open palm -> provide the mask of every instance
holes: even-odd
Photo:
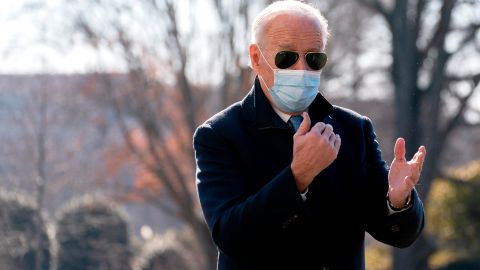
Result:
[[[394,159],[391,164],[388,177],[389,183],[389,200],[392,205],[397,208],[401,208],[407,200],[410,193],[419,180],[421,171],[426,154],[426,150],[424,146],[419,147],[413,158],[408,162],[405,158],[405,140],[402,138],[398,138],[395,144],[394,151]]]

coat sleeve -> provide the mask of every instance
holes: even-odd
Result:
[[[197,129],[194,138],[194,146],[197,166],[196,177],[197,190],[203,213],[210,230],[213,239],[220,251],[228,255],[245,256],[256,254],[268,245],[274,234],[280,230],[294,219],[298,218],[298,214],[304,205],[296,187],[290,167],[286,167],[281,171],[262,188],[254,194],[248,194],[246,187],[247,176],[242,163],[231,142],[221,135],[209,124],[204,124]]]
[[[415,189],[412,192],[412,207],[405,211],[389,215],[388,212],[386,196],[388,189],[388,172],[387,167],[381,156],[381,152],[370,120],[366,119],[364,126],[364,133],[366,152],[366,157],[367,175],[370,191],[368,200],[370,212],[366,224],[366,230],[377,240],[390,245],[400,248],[408,247],[413,243],[422,231],[424,224],[424,212],[423,205]]]

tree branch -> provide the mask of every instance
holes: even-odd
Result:
[[[457,126],[460,124],[462,118],[466,108],[468,104],[469,99],[472,97],[478,83],[478,80],[480,80],[480,76],[473,86],[470,91],[466,96],[462,97],[459,98],[459,102],[460,104],[458,109],[454,116],[446,123],[444,128],[440,132],[439,137],[440,145],[443,145],[448,137],[455,128]]]
[[[387,20],[387,21],[391,21],[392,17],[392,15],[390,11],[388,11],[386,7],[378,0],[357,0],[361,3],[371,9],[383,15]]]
[[[419,58],[420,66],[422,65],[430,50],[430,49],[435,48],[438,50],[443,47],[446,36],[448,32],[451,19],[452,11],[455,5],[457,0],[444,0],[440,12],[441,16],[436,29],[433,36],[430,41],[424,49],[420,53]]]
[[[416,39],[418,39],[422,28],[421,29],[422,23],[423,13],[424,13],[426,2],[425,0],[417,0],[416,12],[415,19],[415,35]]]
[[[464,81],[468,80],[469,81],[473,81],[474,85],[477,85],[480,80],[480,73],[475,74],[466,76],[457,76],[453,75],[447,76],[445,80],[446,80],[447,83],[452,82]]]

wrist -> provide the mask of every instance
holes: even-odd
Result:
[[[387,200],[388,204],[392,210],[396,211],[400,211],[409,208],[411,205],[411,194],[408,195],[407,198],[402,201],[398,203],[393,203],[390,199],[389,193],[387,193]]]
[[[308,187],[310,181],[308,181],[308,176],[304,173],[299,172],[296,168],[295,169],[293,164],[292,163],[291,168],[292,174],[297,187],[297,190],[301,193],[305,192]]]
[[[300,184],[297,182],[296,181],[297,190],[301,193],[306,193],[308,190],[308,185],[304,184]]]

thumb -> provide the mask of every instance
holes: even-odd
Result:
[[[303,120],[298,129],[296,133],[298,135],[303,135],[307,133],[310,129],[311,123],[309,116],[307,112],[305,112],[301,115],[303,116]]]
[[[394,148],[394,158],[400,161],[405,160],[405,151],[406,153],[405,146],[405,141],[404,139],[400,137],[401,138],[397,138]]]

